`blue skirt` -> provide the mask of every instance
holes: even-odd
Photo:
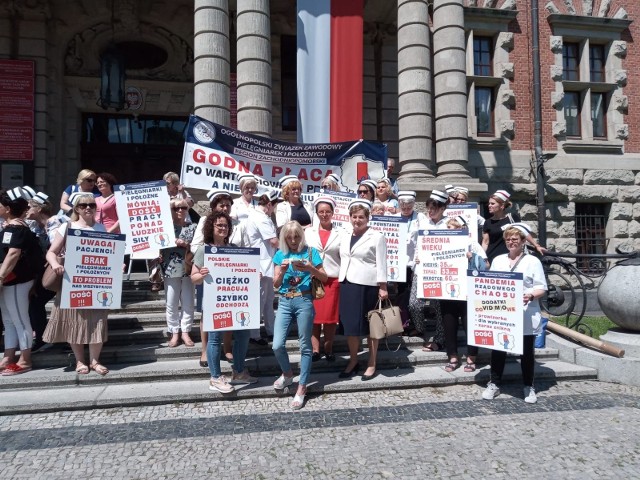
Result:
[[[344,280],[340,285],[340,303],[339,307],[340,319],[339,334],[347,336],[369,336],[369,324],[367,318],[367,313],[375,308],[377,303],[379,290],[378,286],[371,286],[356,284]]]

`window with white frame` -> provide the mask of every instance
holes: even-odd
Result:
[[[553,34],[550,40],[552,51],[555,55],[555,64],[552,68],[552,76],[557,86],[551,97],[558,113],[553,128],[554,135],[566,151],[599,148],[618,151],[622,149],[622,140],[626,139],[627,126],[623,124],[627,102],[622,90],[626,82],[626,72],[623,67],[622,60],[626,54],[626,43],[620,40],[623,31],[628,28],[630,21],[625,19],[593,17],[559,14],[551,14],[548,18]]]
[[[489,8],[465,7],[465,25],[467,37],[468,130],[470,141],[500,147],[506,145],[506,138],[512,137],[513,131],[510,106],[513,102],[513,93],[510,89],[510,79],[514,68],[509,58],[513,45],[513,33],[509,32],[509,24],[518,16],[516,11]],[[498,102],[499,99],[508,98],[507,102]],[[507,92],[506,98],[502,93]]]

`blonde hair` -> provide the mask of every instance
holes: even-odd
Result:
[[[295,187],[302,189],[302,187],[301,183],[297,180],[293,180],[288,183],[282,188],[282,198],[286,201],[287,201],[292,189]]]
[[[79,220],[79,216],[76,210],[76,206],[81,202],[90,203],[95,203],[95,198],[92,193],[81,193],[74,198],[73,207],[73,211],[70,217],[71,222]]]
[[[384,214],[385,208],[384,204],[381,201],[377,200],[373,203],[371,210],[371,213],[376,215],[378,214],[373,211],[375,210],[382,210],[382,214]]]
[[[386,186],[385,191],[386,194],[388,198],[393,196],[393,192],[392,188],[388,181],[382,179],[378,181],[376,185],[379,186],[381,185],[379,184],[383,184]],[[377,189],[376,191],[376,197],[377,195]]]
[[[339,184],[333,181],[329,178],[325,177],[322,181],[320,186],[326,190],[333,191],[340,191]]]
[[[458,229],[462,228],[462,226],[459,221],[455,218],[449,218],[446,222],[447,227],[452,226]]]
[[[86,177],[91,175],[96,176],[95,172],[89,169],[82,169],[78,174],[76,182],[79,186]]]
[[[512,203],[508,200],[503,200],[495,195],[490,195],[492,196],[488,197],[496,201],[498,204],[503,205],[506,210],[512,206]]]
[[[173,172],[168,172],[163,175],[163,180],[166,182],[175,183],[179,183],[180,179],[177,173]]]
[[[504,230],[503,235],[503,239],[506,239],[505,240],[509,237],[515,234],[517,234],[521,239],[525,239],[526,235],[519,229],[514,227],[509,227]]]
[[[285,239],[292,233],[301,239],[298,251],[293,253],[297,253],[302,251],[307,247],[303,227],[296,221],[289,221],[282,227],[279,238],[279,247],[282,252],[286,255],[290,253],[291,251]]]
[[[187,201],[185,198],[181,198],[173,197],[170,200],[170,207],[172,208],[182,205],[180,204],[185,204],[188,208],[189,206]]]

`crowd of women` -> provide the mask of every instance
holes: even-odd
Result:
[[[375,377],[378,340],[368,337],[368,361],[361,368],[358,352],[362,338],[369,336],[367,313],[389,295],[385,236],[369,226],[371,215],[395,215],[407,220],[408,242],[407,281],[393,285],[409,333],[425,337],[424,351],[446,349],[448,360],[444,370],[452,372],[461,366],[457,335],[460,321],[466,326],[466,302],[453,300],[427,301],[417,296],[416,245],[419,230],[467,228],[465,218],[445,216],[448,204],[467,202],[468,189],[451,186],[432,191],[426,204],[426,214],[416,211],[416,192],[394,190],[390,179],[364,180],[358,185],[356,198],[349,205],[349,228],[337,228],[332,220],[336,205],[331,195],[320,193],[312,203],[302,200],[302,183],[292,174],[280,179],[280,191],[270,190],[258,196],[258,181],[251,175],[242,175],[239,179],[239,196],[219,189],[207,193],[212,213],[197,220],[188,215],[193,201],[174,173],[165,174],[176,235],[176,244],[159,252],[166,294],[166,316],[169,347],[196,345],[191,337],[195,309],[202,309],[203,283],[213,281],[204,261],[204,247],[231,245],[260,249],[260,309],[267,338],[260,337],[260,330],[236,330],[232,332],[201,332],[202,346],[199,365],[210,368],[209,389],[230,394],[236,385],[257,383],[244,366],[249,342],[266,345],[269,340],[282,372],[272,386],[279,391],[293,384],[294,376],[285,344],[292,325],[296,323],[300,350],[300,374],[291,407],[298,410],[304,405],[312,364],[323,359],[335,362],[334,341],[337,334],[345,335],[350,357],[339,378],[353,378],[364,368],[360,378],[365,382]],[[82,170],[76,184],[63,192],[58,215],[53,215],[46,195],[23,186],[0,194],[0,216],[5,220],[0,254],[1,308],[5,325],[5,352],[0,367],[4,376],[30,371],[33,331],[37,342],[69,342],[76,359],[76,372],[86,375],[91,369],[104,376],[109,370],[99,360],[102,345],[107,339],[107,310],[62,309],[57,295],[49,323],[43,306],[54,295],[39,284],[42,262],[28,262],[30,251],[46,252],[46,261],[61,275],[67,227],[114,232],[120,231],[113,196],[114,176]],[[521,362],[527,403],[536,401],[533,379],[533,339],[539,328],[541,315],[538,299],[545,293],[546,284],[539,259],[524,252],[527,240],[541,253],[545,250],[533,240],[530,229],[514,214],[509,214],[509,193],[501,189],[489,197],[490,219],[480,217],[482,244],[470,240],[468,256],[471,268],[522,272],[524,279],[524,351]],[[491,380],[482,396],[488,400],[498,394],[506,354],[491,350]],[[468,345],[464,371],[475,372],[478,349]],[[341,190],[339,179],[331,173],[321,183],[325,192]],[[313,299],[311,285],[313,277],[324,284],[325,297]],[[228,377],[222,374],[221,357],[232,363],[232,374]],[[427,317],[435,321],[435,335],[427,340]],[[38,300],[31,313],[27,299],[31,289]],[[279,295],[278,306],[274,316],[274,291]],[[89,359],[85,358],[85,345],[89,346]]]

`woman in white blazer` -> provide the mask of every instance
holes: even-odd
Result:
[[[338,279],[340,267],[340,245],[342,237],[342,232],[333,226],[332,222],[334,210],[336,205],[333,199],[325,195],[317,198],[314,203],[315,211],[320,223],[305,230],[305,236],[308,245],[317,249],[322,257],[324,268],[329,278],[324,285],[326,295],[321,299],[314,300],[315,315],[312,333],[312,346],[313,350],[312,361],[317,361],[321,359],[321,348],[320,339],[321,331],[324,330],[324,343],[322,347],[326,360],[330,362],[336,361],[333,351],[333,343],[339,319],[339,283]]]
[[[341,242],[339,279],[342,300],[339,307],[341,332],[347,337],[350,359],[346,369],[340,374],[340,378],[348,378],[354,376],[359,369],[357,354],[360,342],[360,337],[369,335],[368,312],[375,308],[378,299],[388,299],[387,284],[386,238],[382,234],[368,227],[371,205],[371,201],[358,199],[351,202],[349,210],[350,220],[353,230],[350,236],[345,236]],[[379,340],[368,338],[369,358],[367,368],[362,377],[365,381],[374,378],[376,374],[376,358]]]
[[[312,222],[313,213],[311,204],[305,204],[301,197],[302,191],[302,185],[296,175],[288,175],[280,178],[280,185],[282,189],[282,198],[284,201],[279,204],[276,209],[276,225],[279,231],[284,225],[290,221],[296,221],[304,228],[308,228]]]

